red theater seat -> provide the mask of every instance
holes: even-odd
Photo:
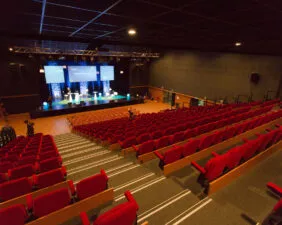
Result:
[[[186,157],[197,152],[199,147],[200,139],[191,139],[184,145],[183,146],[183,156]]]
[[[36,164],[36,170],[39,171],[40,171],[40,173],[49,171],[55,169],[60,168],[61,166],[61,162],[59,158],[58,157],[54,157],[54,158],[47,159],[39,162],[39,163]]]
[[[2,184],[0,184],[0,200],[1,202],[6,201],[13,198],[29,193],[32,191],[32,183],[26,176],[25,178],[21,178],[16,180],[8,181]]]
[[[42,173],[38,175],[34,175],[33,178],[34,185],[39,189],[47,187],[64,181],[65,179],[66,171],[64,167],[57,169]]]
[[[151,134],[152,138],[153,139],[157,139],[163,136],[163,133],[160,131],[156,131]]]
[[[0,209],[0,221],[1,225],[24,225],[28,218],[28,214],[27,213],[24,205],[18,204],[8,207],[9,208]]]
[[[35,172],[33,165],[29,165],[31,164],[27,165],[16,167],[12,169],[8,170],[8,176],[10,180],[14,179],[18,179],[19,178],[32,176]]]
[[[36,163],[37,159],[36,155],[32,155],[34,156],[27,156],[22,158],[21,157],[17,163],[16,161],[17,166],[20,166],[30,164],[34,165]]]
[[[58,152],[54,151],[50,150],[52,151],[49,151],[43,152],[39,154],[38,158],[40,161],[55,157],[59,156],[58,155]]]
[[[184,133],[185,132],[181,131],[176,133],[170,137],[170,143],[173,144],[184,140]]]
[[[14,166],[14,164],[10,162],[3,162],[1,163],[0,164],[0,173],[7,173],[10,168],[11,170]]]
[[[141,144],[137,149],[137,147],[133,145],[134,150],[135,148],[136,154],[137,156],[145,154],[153,151],[154,149],[154,141],[152,140],[145,142]]]
[[[102,170],[101,169],[100,174],[95,175],[82,180],[76,184],[77,196],[79,200],[81,200],[87,198],[103,191],[107,189],[108,183],[107,185],[108,179],[108,178],[104,170]]]
[[[167,146],[170,144],[169,136],[165,136],[160,138],[156,140],[155,141],[155,149],[159,149]]]
[[[173,147],[162,154],[156,151],[154,152],[157,157],[160,158],[160,166],[161,168],[165,165],[172,163],[182,158],[183,147],[181,146],[175,146],[177,147]]]
[[[149,140],[151,140],[151,135],[148,133],[143,133],[145,134],[141,134],[141,135],[137,137],[137,143],[140,144]]]
[[[94,221],[93,225],[131,225],[136,224],[137,212],[139,208],[137,203],[134,198],[128,190],[126,193],[125,191],[125,195],[128,201],[115,207],[101,215]],[[80,215],[82,222],[83,225],[89,225],[90,223],[88,219],[87,214],[84,212]]]
[[[124,148],[132,147],[130,146],[137,144],[137,142],[135,136],[131,136],[133,137],[130,137],[121,142],[120,140],[119,143],[121,147],[121,148],[125,149]]]
[[[71,204],[71,199],[68,188],[61,188],[61,189],[48,193],[38,197],[33,200],[33,215],[37,218],[47,215],[53,212],[63,208]]]

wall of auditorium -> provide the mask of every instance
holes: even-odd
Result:
[[[150,78],[149,82],[150,86],[163,87],[166,89],[173,89],[174,91],[198,97],[206,97],[211,100],[218,99],[222,99],[226,96],[230,102],[237,95],[249,95],[253,92],[253,99],[263,99],[267,90],[277,91],[282,73],[282,57],[238,54],[211,53],[193,52],[178,52],[171,52],[166,54],[158,60],[154,61],[151,65],[150,70]],[[250,74],[254,72],[261,74],[260,82],[256,85],[250,82]],[[275,97],[275,92],[271,94]],[[239,98],[244,100],[244,97]]]

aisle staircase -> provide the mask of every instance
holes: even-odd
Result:
[[[99,210],[101,213],[126,200],[123,194],[127,189],[131,191],[139,205],[138,218],[138,225],[147,221],[151,224],[165,224],[171,221],[179,221],[182,217],[182,213],[185,212],[185,215],[190,212],[192,216],[196,207],[212,200],[209,197],[201,201],[193,192],[182,185],[176,180],[164,177],[161,171],[158,167],[157,161],[153,161],[141,165],[137,163],[135,157],[126,157],[120,156],[117,152],[113,152],[108,149],[75,134],[64,134],[55,137],[55,141],[68,172],[68,178],[76,182],[99,172],[103,168],[106,172],[109,178],[109,187],[113,187],[115,192],[115,198],[112,204]]]

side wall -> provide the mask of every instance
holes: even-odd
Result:
[[[166,54],[161,58],[153,62],[150,69],[150,80],[149,82],[151,86],[162,87],[166,89],[173,89],[174,91],[202,98],[206,96],[209,99],[222,99],[227,96],[229,101],[233,100],[234,96],[241,95],[249,96],[252,92],[254,100],[262,99],[267,91],[273,91],[272,96],[274,97],[277,91],[282,73],[282,57],[263,56],[255,55],[226,54],[222,53],[208,53],[182,52],[171,52]],[[250,74],[254,72],[259,73],[261,77],[260,82],[256,85],[250,82]],[[247,100],[247,97],[243,97],[239,100]]]

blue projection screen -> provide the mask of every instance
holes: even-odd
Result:
[[[96,66],[69,66],[68,68],[69,78],[70,82],[84,82],[93,81],[97,81],[97,73]]]
[[[114,66],[100,66],[100,71],[101,81],[107,81],[114,80]]]
[[[46,81],[47,84],[56,83],[63,83],[65,82],[64,75],[63,66],[44,66],[45,75]]]

